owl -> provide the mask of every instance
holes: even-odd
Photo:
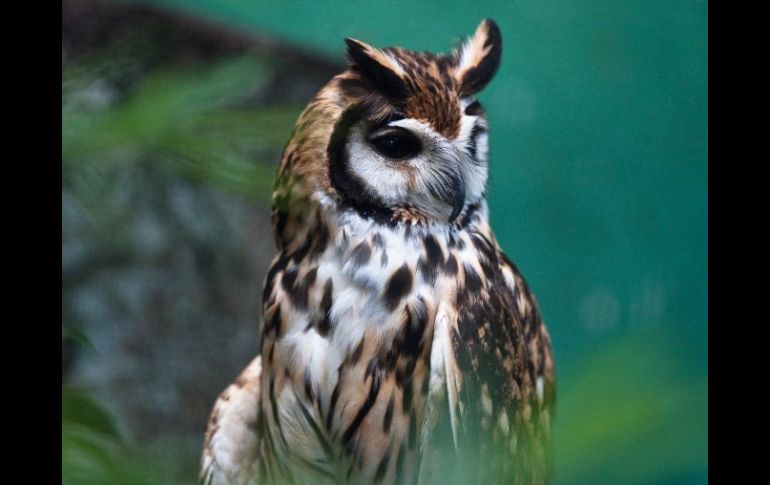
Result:
[[[209,420],[202,459],[201,482],[208,484],[286,483],[547,483],[552,475],[550,435],[555,399],[555,375],[551,343],[535,300],[516,266],[501,251],[487,219],[488,129],[484,108],[474,96],[491,81],[501,61],[501,34],[495,22],[485,19],[471,37],[449,54],[410,51],[400,48],[378,49],[358,40],[346,39],[349,67],[322,88],[300,115],[282,157],[273,194],[273,228],[278,251],[267,274],[263,292],[261,353],[218,398]]]

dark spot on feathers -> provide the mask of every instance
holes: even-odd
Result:
[[[407,316],[405,324],[394,340],[394,346],[399,354],[404,355],[416,360],[419,354],[420,345],[427,322],[427,314],[424,304],[421,299],[417,299],[413,305],[405,305],[404,310]]]
[[[450,254],[442,268],[443,273],[449,276],[453,276],[457,274],[458,270],[458,265],[457,260],[454,254]]]
[[[298,272],[297,267],[284,271],[282,279],[282,286],[285,292],[287,292],[293,304],[302,309],[306,309],[308,302],[308,293],[309,289],[314,283],[317,276],[317,267],[308,271],[302,282],[297,282]]]
[[[426,252],[426,258],[420,257],[418,263],[418,267],[424,280],[430,284],[434,282],[440,267],[444,261],[444,254],[442,249],[436,240],[431,234],[424,239],[424,245]]]
[[[429,264],[434,265],[438,265],[439,263],[444,261],[444,255],[443,251],[441,247],[433,236],[429,234],[424,240],[424,245]]]
[[[402,387],[406,378],[406,374],[403,368],[401,367],[397,367],[394,375],[395,377],[396,384],[398,387]]]
[[[272,363],[273,359],[274,352],[275,348],[275,342],[272,342],[269,349],[267,356],[267,363],[270,364]]]
[[[317,276],[318,267],[314,267],[313,269],[308,272],[307,273],[304,279],[303,285],[305,289],[306,292],[308,288],[314,284]]]
[[[365,372],[365,378],[367,378],[371,375],[373,376],[377,368],[377,361],[375,358],[371,358],[367,366],[367,368]]]
[[[486,261],[480,261],[480,265],[486,277],[489,281],[493,280],[495,278],[495,274],[494,270],[490,264]]]
[[[354,264],[359,267],[365,265],[369,261],[371,254],[371,250],[369,246],[366,242],[361,242],[352,250],[351,255],[351,259]]]
[[[372,378],[369,392],[365,401],[359,409],[350,425],[348,427],[343,434],[342,441],[345,445],[348,443],[361,424],[363,420],[371,409],[376,399],[380,389],[380,384],[381,378],[379,370],[376,369],[376,362],[373,358],[366,372],[367,376],[371,374]]]
[[[455,350],[459,349],[460,345],[460,336],[456,328],[451,328],[450,331],[450,337],[452,342],[452,346]]]
[[[404,371],[406,375],[412,375],[416,366],[417,360],[416,356],[415,358],[408,359],[405,366]]]
[[[275,229],[276,234],[281,242],[288,238],[283,234],[285,229],[287,220],[287,216],[285,212],[277,209],[274,213]]]
[[[294,267],[284,272],[282,278],[282,286],[285,291],[290,293],[296,280],[298,273],[298,268]]]
[[[390,371],[391,371],[395,368],[397,360],[397,356],[394,350],[390,348],[385,354],[382,360],[382,367]]]
[[[320,317],[315,325],[316,329],[320,335],[326,337],[329,333],[331,329],[331,322],[330,317],[332,302],[333,284],[331,279],[328,279],[324,287],[324,290],[319,310],[320,312]]]
[[[463,228],[469,224],[476,212],[479,206],[477,202],[468,206],[464,214],[457,223],[456,225]],[[464,247],[464,242],[461,237],[458,243],[458,248],[462,250]]]
[[[348,359],[350,365],[352,366],[356,365],[360,358],[362,354],[364,342],[364,337],[362,337],[355,349]]]
[[[410,292],[412,288],[413,278],[406,263],[397,270],[390,277],[386,284],[385,291],[383,297],[385,305],[392,311],[397,307],[403,297]]]
[[[430,266],[428,262],[425,258],[421,256],[418,260],[417,265],[418,269],[423,280],[428,284],[432,285],[435,281],[437,274],[438,267],[434,266]]]
[[[315,236],[314,241],[310,249],[310,255],[315,257],[321,253],[326,249],[329,239],[329,231],[325,224],[322,223],[317,226],[319,226]]]
[[[408,380],[404,386],[402,392],[402,408],[405,413],[409,412],[411,410],[413,393],[412,388],[412,381]]]
[[[307,399],[312,401],[313,397],[311,377],[309,368],[306,368],[304,374],[304,389]]]
[[[269,269],[266,278],[265,286],[263,290],[263,304],[267,301],[273,289],[277,273],[283,271],[286,267],[288,263],[289,259],[285,254],[282,254]]]
[[[387,406],[383,421],[383,432],[387,434],[389,432],[392,420],[394,408],[394,397],[392,394]]]
[[[466,263],[464,264],[465,278],[465,288],[466,292],[476,293],[480,291],[481,287],[481,280],[478,274],[470,264]]]
[[[275,310],[268,324],[265,328],[264,334],[266,334],[273,331],[277,334],[275,335],[280,335],[281,321],[281,310],[279,305]]]
[[[483,234],[476,232],[473,233],[471,233],[471,240],[473,244],[478,250],[485,257],[487,261],[492,262],[497,262],[496,250],[492,244]]]
[[[311,238],[306,238],[303,243],[299,248],[289,255],[289,258],[296,264],[304,260],[309,251],[313,241]]]
[[[326,418],[326,428],[331,430],[331,425],[335,408],[339,397],[340,391],[340,387],[342,375],[342,366],[338,370],[338,379],[334,389],[330,400],[330,404],[328,412]]]

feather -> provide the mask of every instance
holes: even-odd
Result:
[[[257,434],[256,426],[262,369],[262,358],[258,355],[229,387],[221,393],[214,406],[205,435],[200,478],[200,483],[204,485],[247,484],[256,473],[257,458],[260,438]]]

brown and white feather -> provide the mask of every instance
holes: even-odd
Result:
[[[205,436],[200,481],[206,485],[222,485],[231,484],[244,485],[249,484],[255,475],[259,444],[259,435],[255,433],[262,369],[261,356],[257,356],[245,369],[232,384],[221,393],[216,402],[210,416]]]

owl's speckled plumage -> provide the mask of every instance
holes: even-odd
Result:
[[[278,252],[268,273],[263,294],[262,353],[220,397],[212,413],[206,437],[201,476],[204,483],[442,483],[451,478],[455,483],[546,483],[552,474],[549,446],[555,394],[555,377],[550,340],[534,299],[520,273],[500,249],[489,225],[486,200],[487,168],[486,120],[480,104],[471,97],[489,83],[500,62],[501,40],[497,25],[486,19],[470,39],[451,55],[412,52],[397,48],[379,49],[348,39],[349,69],[331,80],[310,103],[298,120],[282,159],[275,188],[273,218]],[[406,157],[391,157],[393,147],[412,147]]]

